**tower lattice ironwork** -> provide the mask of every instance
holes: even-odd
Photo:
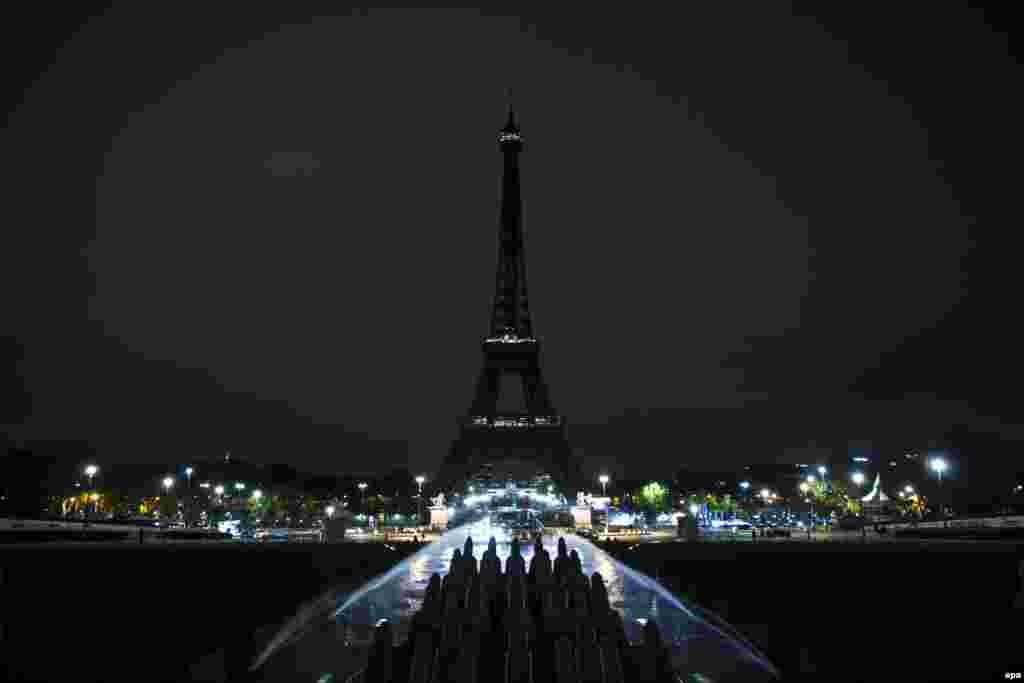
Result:
[[[451,485],[480,474],[482,470],[493,467],[520,473],[516,479],[548,474],[565,490],[576,483],[577,475],[568,441],[565,421],[554,408],[540,364],[540,342],[535,336],[527,289],[519,162],[523,141],[514,113],[510,108],[506,124],[499,132],[499,145],[503,158],[503,168],[496,280],[489,332],[482,345],[483,361],[469,412],[459,419],[459,432],[442,467],[441,479]],[[516,405],[501,405],[506,393],[513,395]],[[517,392],[508,391],[516,383],[522,390]]]

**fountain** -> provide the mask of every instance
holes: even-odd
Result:
[[[717,616],[679,599],[657,581],[620,563],[581,537],[568,544],[565,538],[545,539],[523,546],[486,522],[466,526],[467,535],[449,533],[353,593],[333,597],[335,608],[324,609],[324,600],[297,617],[276,637],[251,666],[255,681],[319,680],[351,683],[456,681],[494,678],[495,682],[544,678],[595,681],[667,681],[698,674],[708,680],[770,681],[779,678],[776,669],[743,637]],[[486,547],[478,561],[474,553],[477,547]]]

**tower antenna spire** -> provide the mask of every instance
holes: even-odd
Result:
[[[512,87],[507,87],[506,90],[507,120],[507,125],[510,127],[516,127],[515,118],[515,114],[513,106],[512,91]]]

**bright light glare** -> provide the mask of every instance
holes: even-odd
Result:
[[[689,507],[690,513],[693,515],[697,515],[699,510],[699,506],[695,504],[691,504]]]
[[[194,471],[192,467],[187,467],[185,470],[186,475],[190,476],[192,475]]]
[[[864,483],[865,478],[862,472],[856,472],[852,474],[852,479],[856,485],[860,485]]]
[[[813,483],[817,480],[816,479],[813,475],[808,475],[806,479],[807,483]]]
[[[771,492],[767,489],[762,489],[760,493],[760,494],[762,498],[767,499],[771,496]]]
[[[91,477],[95,475],[98,471],[98,467],[94,465],[90,465],[85,468],[86,475]]]
[[[605,484],[607,484],[609,480],[609,476],[605,474],[601,474],[599,478],[599,482],[604,485]]]
[[[933,470],[940,473],[944,472],[947,468],[946,462],[940,458],[936,458],[931,461],[931,466]]]
[[[216,495],[222,495],[224,492],[224,486],[223,485],[219,485],[214,488]]]
[[[415,480],[417,484],[422,485],[425,481],[425,477],[421,475],[417,476]]]
[[[820,475],[824,476],[826,472],[826,468],[823,466],[818,466],[818,471]]]
[[[169,477],[165,477],[163,481],[163,485],[165,488],[169,488],[173,485],[174,481],[173,478]]]
[[[906,493],[913,493],[914,489],[912,485],[907,484],[904,489]]]
[[[740,483],[740,487],[744,489],[745,490],[749,489],[750,485],[750,482],[746,481],[744,481]]]
[[[261,490],[257,489],[252,492],[252,497],[257,500],[261,498],[262,494]]]

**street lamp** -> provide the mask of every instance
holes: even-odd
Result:
[[[933,458],[930,463],[931,468],[937,473],[940,493],[939,497],[940,501],[944,501],[941,494],[942,482],[942,474],[947,468],[947,463],[941,458]],[[945,512],[943,510],[944,526],[948,526],[948,520],[946,518]]]
[[[85,473],[89,478],[89,487],[91,491],[93,484],[93,479],[99,468],[95,465],[91,464],[85,467]],[[93,507],[93,513],[95,513],[95,504]]]
[[[808,539],[811,535],[811,529],[813,525],[814,517],[813,505],[812,498],[809,497],[805,499],[810,505],[809,511],[808,530]],[[807,481],[800,483],[800,490],[807,496],[811,487],[810,483],[813,483],[814,479],[813,476],[808,476]]]
[[[165,490],[165,494],[169,496],[170,490],[174,483],[174,478],[168,476],[163,479],[162,483]]]
[[[360,507],[362,512],[362,508],[365,507],[365,499],[364,492],[367,487],[367,482],[361,482],[356,486],[359,488],[361,496],[361,502]]]
[[[258,500],[262,497],[262,493],[261,490],[257,489],[252,492],[252,497],[254,500]]]
[[[194,469],[190,466],[185,468],[188,484],[188,492],[186,498],[186,526],[190,526],[192,506],[191,480]]]
[[[813,475],[808,475],[806,479],[807,484],[811,484],[815,483],[816,479]]]
[[[607,497],[606,496],[606,487],[610,477],[606,474],[601,474],[599,477],[599,482],[601,483],[603,490],[603,496]]]
[[[751,485],[749,481],[743,481],[741,482],[740,483],[740,487],[745,491],[749,489]]]
[[[422,512],[423,507],[422,494],[422,487],[426,479],[423,475],[418,475],[415,480],[418,486],[418,521],[422,522],[423,515]]]
[[[214,490],[215,494],[219,496],[223,496],[225,490],[223,485],[217,485]]]
[[[911,494],[915,491],[914,490],[913,486],[909,484],[905,486],[904,490],[907,494]]]
[[[863,472],[854,472],[852,475],[852,479],[855,484],[859,486],[864,484],[865,478]]]
[[[826,467],[820,465],[817,469],[823,479],[826,473]]]

